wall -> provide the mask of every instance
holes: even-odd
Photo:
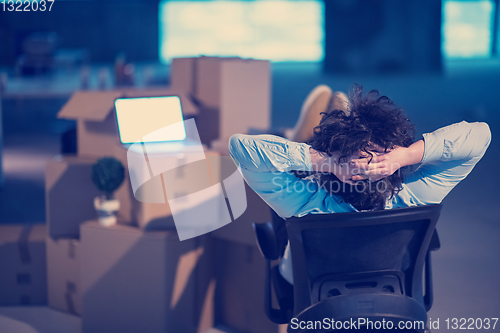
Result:
[[[441,62],[441,1],[433,0],[410,0],[406,1],[390,0],[370,0],[334,1],[325,0],[325,52],[324,67],[325,71],[335,73],[352,73],[427,72],[440,72],[442,67]]]

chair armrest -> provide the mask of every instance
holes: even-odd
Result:
[[[277,324],[285,324],[289,323],[292,317],[293,313],[292,314],[293,306],[287,309],[286,307],[277,309],[272,307],[272,282],[271,265],[270,261],[266,261],[266,274],[265,285],[264,306],[264,310],[268,318],[273,322]],[[278,300],[279,304],[280,302],[279,298]]]
[[[432,236],[429,246],[428,250],[431,251],[435,251],[439,249],[440,249],[441,246],[438,234],[436,229],[435,229]]]
[[[277,260],[280,255],[276,236],[271,222],[266,222],[264,223],[252,223],[255,233],[257,243],[260,251],[263,256],[268,260]]]
[[[425,285],[424,304],[427,312],[430,310],[433,304],[433,290],[432,275],[431,256],[431,252],[430,249],[427,253],[425,260]]]
[[[431,251],[437,251],[440,247],[440,242],[437,230],[434,230],[425,259],[425,273],[424,280],[425,285],[424,304],[427,311],[431,309],[433,302],[433,291],[432,272],[431,255]]]
[[[253,223],[252,225],[254,229],[257,243],[259,250],[266,260],[265,284],[264,297],[264,309],[267,316],[272,322],[279,324],[287,324],[290,320],[292,315],[293,305],[289,308],[282,306],[285,300],[282,299],[276,294],[280,308],[278,309],[272,307],[272,298],[273,280],[271,266],[271,261],[279,259],[280,255],[280,251],[277,238],[273,227],[272,223],[268,222],[266,223]]]

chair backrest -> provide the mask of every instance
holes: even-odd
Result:
[[[295,314],[327,298],[365,293],[384,293],[407,296],[414,299],[423,306],[422,274],[428,247],[443,205],[427,205],[422,206],[370,212],[327,214],[312,214],[299,218],[291,218],[286,220],[287,231],[290,242],[293,267]]]

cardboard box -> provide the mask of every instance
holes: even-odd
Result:
[[[79,240],[70,238],[60,238],[56,240],[50,237],[46,237],[47,261],[48,303],[49,307],[77,315],[81,315],[80,278],[80,244]]]
[[[279,326],[271,322],[264,313],[265,264],[265,260],[260,253],[256,245],[248,245],[230,241],[217,240],[215,250],[215,266],[217,285],[214,302],[216,306],[215,311],[216,324],[236,332],[265,333],[279,333]]]
[[[248,60],[237,60],[223,61],[220,66],[220,130],[219,137],[228,139],[231,135],[239,133],[247,133],[250,128],[265,129],[270,128],[271,88],[270,64],[267,60]],[[208,80],[203,80],[203,86],[209,85]]]
[[[45,225],[4,225],[0,226],[0,306],[25,305],[47,305],[46,255],[45,238],[46,232]]]
[[[200,57],[198,58],[174,58],[171,65],[171,83],[173,88],[185,91],[187,95],[192,95],[199,104],[199,113],[196,119],[199,126],[200,136],[205,144],[220,138],[227,139],[235,133],[247,133],[250,128],[266,129],[270,128],[271,82],[270,65],[269,61],[235,58]]]
[[[96,217],[96,212],[93,203],[94,197],[102,195],[91,181],[92,165],[97,162],[98,157],[58,156],[48,161],[46,169],[46,218],[49,234],[53,239],[64,238],[79,238],[79,227],[82,222]],[[162,203],[155,203],[141,202],[134,197],[128,172],[127,151],[123,146],[116,146],[111,155],[121,161],[125,168],[125,178],[123,183],[114,194],[120,202],[120,209],[117,214],[119,224],[134,225],[146,230],[176,230],[168,202]],[[189,176],[189,174],[176,173],[174,177],[164,178],[170,188],[178,189],[179,193],[191,187],[202,186],[199,179]],[[208,186],[211,179],[207,176],[205,180]],[[214,152],[205,152],[209,156],[215,156]],[[208,164],[202,163],[206,167],[206,171],[209,175]],[[180,160],[186,157],[178,156]],[[215,168],[212,172],[218,172]]]
[[[77,135],[78,155],[83,156],[87,155],[92,156],[106,156],[111,154],[117,145],[120,145],[119,136],[114,109],[114,102],[117,98],[124,97],[137,97],[170,96],[175,95],[180,97],[185,118],[193,116],[197,113],[197,109],[186,96],[183,92],[175,91],[171,89],[160,89],[131,89],[100,91],[81,91],[75,92],[69,100],[58,113],[58,118],[77,120]]]
[[[173,58],[170,67],[170,80],[171,88],[177,91],[181,91],[194,100],[198,108],[198,113],[195,118],[202,143],[208,145],[214,140],[219,138],[220,125],[219,116],[219,92],[213,90],[218,89],[220,81],[218,76],[220,58],[214,57],[201,57],[197,58]],[[202,85],[200,94],[198,92],[198,85],[200,81],[198,78],[207,75],[213,81],[208,85]],[[201,64],[201,70],[197,69],[199,64]],[[215,66],[210,67],[210,63]],[[209,94],[212,90],[213,94]]]
[[[271,209],[245,182],[245,187],[247,204],[247,208],[244,213],[233,222],[223,227],[212,232],[211,235],[216,238],[219,239],[227,240],[251,246],[255,246],[256,242],[255,238],[255,234],[252,223],[262,223],[271,221]]]
[[[170,159],[177,160],[180,167],[173,170],[165,172],[160,177],[152,178],[139,190],[142,191],[150,185],[156,185],[161,187],[163,203],[146,202],[142,202],[135,198],[130,185],[126,189],[131,202],[130,213],[134,224],[145,230],[175,230],[175,225],[167,198],[177,197],[191,194],[197,191],[205,189],[216,183],[220,182],[220,166],[216,163],[210,163],[210,169],[207,159],[212,159],[218,157],[218,153],[210,151],[205,151],[205,159],[198,162],[183,164],[190,160],[189,153],[178,155],[172,155]],[[126,149],[119,147],[114,156],[124,164],[128,166]],[[151,160],[156,158],[152,155],[150,155]],[[130,180],[127,177],[126,181],[130,184]],[[123,203],[121,208],[125,209]],[[169,160],[168,164],[173,163]],[[166,198],[163,194],[167,194]]]
[[[255,237],[252,223],[259,223],[268,222],[272,220],[271,209],[246,183],[244,183],[246,195],[247,207],[244,213],[233,222],[221,228],[211,232],[211,236],[218,238],[255,246]],[[223,158],[229,158],[228,145],[228,140],[216,140],[216,146],[212,145],[211,156],[223,156]]]
[[[81,261],[82,305],[82,332],[119,332],[123,333],[150,332],[181,332],[185,333],[198,332],[209,324],[205,319],[210,317],[211,307],[211,276],[207,272],[204,263],[210,250],[198,238],[180,242],[175,232],[161,231],[145,232],[137,228],[119,225],[107,228],[90,221],[81,225]]]
[[[171,88],[177,91],[181,91],[185,93],[188,97],[195,96],[195,90],[196,74],[195,63],[197,58],[175,58],[171,60],[170,71],[170,84]]]
[[[49,235],[54,239],[63,238],[79,238],[79,225],[83,222],[96,217],[96,212],[93,203],[94,197],[102,195],[92,182],[91,178],[92,166],[97,161],[98,157],[92,157],[58,156],[48,161],[46,168],[46,221]],[[120,200],[121,206],[117,216],[119,223],[128,224],[133,222],[133,213],[131,205],[134,198],[130,196],[130,182],[126,170],[124,183],[120,187],[115,193],[115,197]]]
[[[232,59],[215,57],[200,57],[196,59],[195,70],[196,70],[195,93],[196,98],[205,106],[213,108],[220,109],[222,105],[221,84],[222,84],[221,77],[222,67],[229,61],[233,61],[237,58]]]

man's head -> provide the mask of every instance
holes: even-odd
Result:
[[[349,111],[332,108],[324,112],[320,124],[314,130],[314,135],[308,142],[315,150],[331,155],[335,152],[340,154],[340,160],[346,159],[357,153],[370,157],[375,154],[372,147],[376,146],[386,152],[391,150],[398,146],[407,147],[413,143],[415,130],[413,125],[405,115],[402,109],[394,105],[390,99],[373,90],[363,97],[362,86],[355,86],[349,94]],[[346,202],[352,204],[357,210],[379,210],[384,209],[386,200],[394,195],[401,188],[402,176],[399,172],[375,182],[359,181],[354,186],[341,182],[332,172],[319,175],[320,184],[330,193],[340,195]]]

